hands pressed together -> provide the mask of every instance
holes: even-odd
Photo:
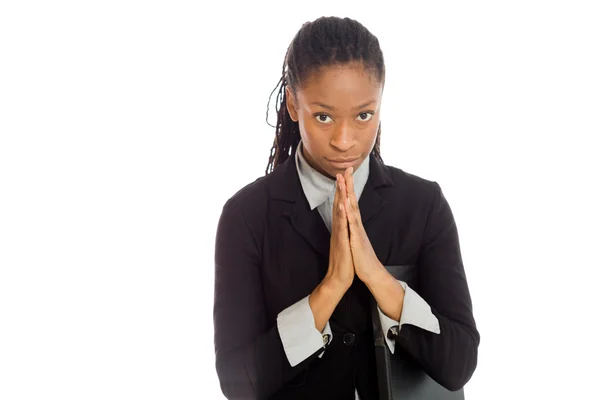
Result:
[[[331,279],[347,289],[352,283],[355,275],[366,284],[385,273],[385,269],[377,257],[373,249],[362,223],[359,207],[354,188],[353,170],[350,166],[343,174],[337,174],[336,189],[333,205],[329,268],[326,278]]]
[[[390,275],[376,256],[363,225],[355,192],[351,167],[342,174],[337,175],[336,188],[332,216],[332,225],[329,262],[328,270],[323,280],[309,297],[309,304],[314,315],[315,327],[321,332],[332,314],[339,301],[352,284],[356,275],[364,283],[373,295],[381,310],[389,317],[397,321],[400,319],[404,296],[404,290],[400,283]]]

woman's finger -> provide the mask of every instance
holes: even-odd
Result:
[[[345,180],[346,184],[346,190],[341,199],[343,199],[347,212],[347,217],[350,228],[349,228],[352,232],[353,226],[356,222],[357,218],[357,208],[353,202],[354,186],[353,178],[352,173],[352,167],[349,167],[344,173]]]
[[[352,174],[353,170],[351,166],[346,172],[347,177],[346,181],[349,187],[348,191],[349,207],[352,213],[350,217],[348,218],[351,225],[356,225],[357,229],[362,230],[364,229],[362,225],[362,220],[359,206],[354,185],[353,175]]]
[[[349,200],[349,203],[353,210],[358,211],[358,202],[356,198],[354,183],[353,176],[353,168],[349,167],[344,173],[344,177],[348,188],[347,192],[347,196]]]
[[[337,221],[337,217],[339,212],[340,198],[340,174],[337,174],[336,177],[335,190],[333,203],[332,218],[332,231],[333,233],[338,224]]]
[[[345,206],[347,199],[347,194],[346,196],[347,189],[344,178],[340,175],[340,177],[338,182],[339,186],[339,193],[338,205],[336,206],[339,211],[338,216],[339,214],[339,219],[340,227],[339,225],[340,232],[348,237],[348,227],[347,210]]]

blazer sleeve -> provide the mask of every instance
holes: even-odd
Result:
[[[223,208],[218,225],[215,244],[215,276],[213,316],[214,320],[214,338],[217,373],[223,394],[229,399],[260,399],[269,397],[302,372],[323,350],[322,348],[296,366],[292,368],[286,357],[276,322],[268,323],[261,278],[261,262],[260,241],[245,217],[251,214],[243,211],[240,202],[230,199]]]
[[[438,318],[441,334],[436,334],[412,325],[403,325],[398,335],[396,343],[400,345],[419,362],[425,371],[435,380],[443,386],[452,391],[461,389],[470,379],[476,367],[480,338],[475,322],[472,310],[472,304],[460,250],[457,228],[450,207],[437,182],[433,182],[433,194],[418,260],[419,276],[418,291],[422,298],[430,305],[432,313]]]

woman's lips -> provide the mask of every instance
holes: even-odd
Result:
[[[328,159],[328,162],[335,168],[344,170],[350,167],[353,167],[359,159],[360,158],[355,158],[353,159],[344,159],[332,160]]]

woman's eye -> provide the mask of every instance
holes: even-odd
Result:
[[[328,115],[322,114],[320,114],[316,116],[317,121],[321,122],[322,123],[327,123],[330,122],[326,119],[331,119]]]
[[[372,118],[373,114],[369,112],[362,112],[364,113],[360,113],[358,118],[362,121],[364,122],[368,121]]]

